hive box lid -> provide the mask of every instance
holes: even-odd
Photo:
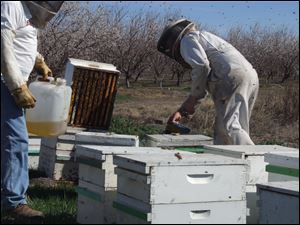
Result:
[[[119,73],[121,72],[117,70],[115,66],[111,64],[103,63],[92,61],[83,60],[79,59],[69,58],[69,60],[68,64],[70,64],[76,67],[78,67],[90,69],[106,71],[111,72]]]
[[[160,147],[167,146],[199,146],[203,145],[203,141],[206,144],[210,144],[207,142],[212,142],[213,138],[203,135],[182,135],[162,134],[155,134],[153,135],[147,135],[146,138],[148,142],[155,142],[155,146],[156,145]]]
[[[299,181],[285,181],[281,182],[270,182],[261,184],[257,184],[257,186],[259,189],[263,189],[275,192],[283,193],[296,196],[299,196]]]
[[[76,142],[77,143],[82,143],[97,144],[115,146],[134,146],[138,147],[139,145],[139,138],[138,136],[130,135],[124,135],[111,133],[89,132],[83,132],[76,134],[75,138]]]
[[[204,152],[206,148],[207,152],[209,152],[226,153],[231,155],[235,155],[236,157],[243,158],[246,156],[262,156],[266,154],[266,153],[279,152],[299,152],[299,149],[286,147],[277,145],[204,145]]]
[[[204,166],[211,165],[215,166],[222,165],[245,165],[247,161],[228,157],[210,154],[205,153],[201,154],[196,154],[188,152],[180,152],[181,158],[176,157],[176,151],[168,151],[171,153],[167,154],[154,153],[145,155],[145,154],[124,155],[120,156],[121,155],[114,156],[114,161],[113,159],[114,164],[120,167],[141,173],[148,174],[150,171],[150,167],[175,166]]]
[[[29,143],[28,141],[29,146],[40,146],[41,144],[41,137],[35,137],[37,138],[31,137],[29,139]]]
[[[273,153],[269,153],[265,155],[265,162],[267,162],[272,165],[274,165],[286,167],[290,168],[299,169],[299,151],[295,152],[283,152]]]
[[[150,147],[141,147],[113,146],[109,146],[89,145],[76,145],[76,157],[78,157],[91,158],[89,159],[104,161],[106,155],[124,155],[128,154],[145,153],[145,154],[151,152],[168,152],[165,150],[160,149],[162,148]]]
[[[103,63],[92,61],[83,60],[79,59],[69,58],[69,59],[66,66],[65,74],[65,78],[69,87],[72,83],[73,79],[74,68],[82,68],[91,70],[95,70],[107,72],[116,74],[120,74],[120,71],[117,70],[115,66],[111,64]]]
[[[74,145],[75,143],[75,135],[68,134],[64,134],[56,137],[46,137],[41,139],[41,145],[53,148],[57,148],[57,144],[63,144]],[[71,149],[73,148],[72,146]]]

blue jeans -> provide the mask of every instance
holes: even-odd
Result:
[[[24,110],[16,105],[14,100],[5,84],[1,80],[1,211],[14,208],[20,204],[26,204],[25,194],[29,185],[28,164],[28,135],[25,118],[25,114]]]

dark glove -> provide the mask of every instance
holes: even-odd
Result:
[[[33,108],[35,105],[36,100],[34,96],[32,94],[28,88],[26,84],[25,84],[18,88],[12,91],[12,95],[16,103],[19,107],[26,108]]]

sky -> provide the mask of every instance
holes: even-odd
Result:
[[[126,8],[131,13],[136,13],[140,11],[152,11],[164,13],[167,9],[181,10],[182,17],[192,20],[216,29],[221,33],[225,32],[230,28],[237,25],[241,25],[246,29],[257,22],[263,26],[274,28],[284,25],[294,32],[299,34],[299,1],[102,1],[101,3],[105,5],[110,6],[117,4]]]

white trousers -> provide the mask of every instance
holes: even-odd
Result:
[[[259,84],[257,73],[250,63],[235,49],[230,49],[224,52],[214,52],[210,55],[209,59],[213,66],[212,68],[211,78],[208,84],[209,90],[212,95],[216,110],[216,115],[214,129],[214,144],[223,145],[254,145],[254,144],[249,135],[249,123],[252,110],[258,94]]]

